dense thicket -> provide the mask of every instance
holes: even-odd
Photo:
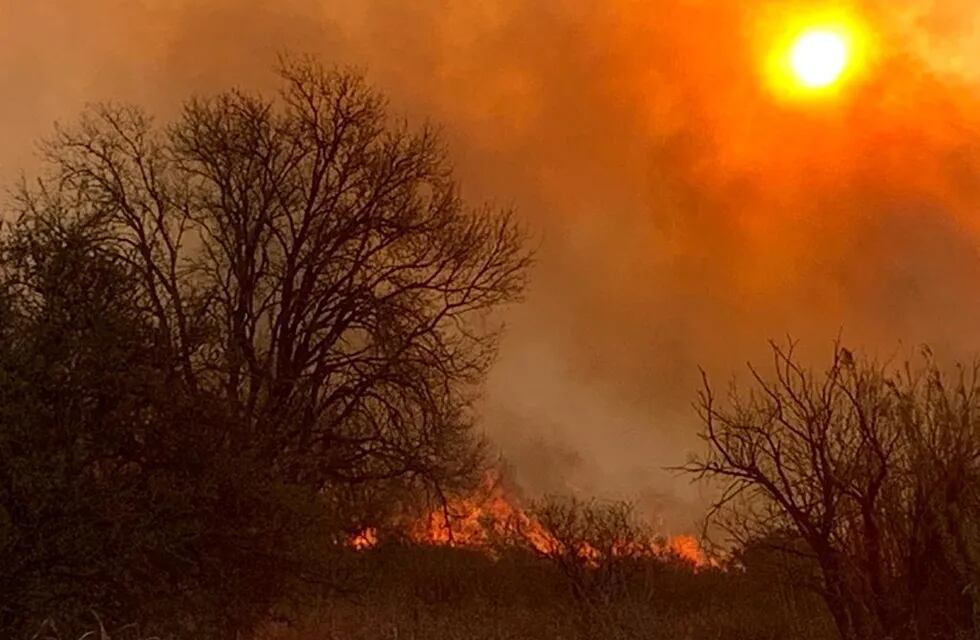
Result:
[[[357,78],[302,61],[283,64],[281,94],[273,100],[236,91],[188,102],[178,119],[161,128],[136,107],[98,106],[44,144],[45,174],[18,190],[0,257],[0,627],[18,631],[50,615],[69,621],[94,609],[109,620],[161,622],[199,637],[228,637],[266,617],[290,594],[311,592],[334,576],[328,550],[365,516],[351,506],[385,509],[384,492],[423,486],[443,489],[468,482],[479,467],[481,447],[472,430],[470,403],[492,357],[498,331],[490,312],[520,295],[528,262],[521,235],[508,213],[469,208],[462,202],[437,138],[429,129],[411,130],[386,116],[384,102]]]

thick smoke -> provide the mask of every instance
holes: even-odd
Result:
[[[892,2],[869,0],[849,5],[875,35],[875,55],[864,76],[832,104],[791,104],[775,99],[761,74],[767,39],[783,17],[810,10],[819,3],[697,0],[438,1],[428,0],[94,0],[84,3],[65,1],[0,4],[2,89],[0,176],[9,180],[31,165],[31,143],[57,120],[70,120],[85,102],[107,99],[143,103],[165,118],[186,95],[228,87],[268,89],[277,51],[311,52],[329,63],[361,68],[401,114],[442,124],[468,198],[518,207],[542,245],[529,301],[509,315],[509,331],[483,403],[484,425],[531,491],[572,491],[637,497],[664,515],[668,528],[683,528],[696,517],[697,492],[664,469],[698,446],[691,407],[701,364],[720,382],[764,352],[765,340],[791,334],[803,340],[807,353],[827,356],[834,337],[885,357],[927,341],[943,353],[969,359],[980,345],[980,75],[973,64],[980,52],[980,12],[970,0]]]

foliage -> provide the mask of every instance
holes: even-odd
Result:
[[[60,624],[69,631],[88,620],[90,608],[103,612],[112,623],[131,617],[166,622],[165,628],[191,628],[204,635],[261,619],[271,603],[315,568],[304,546],[329,523],[310,495],[273,477],[245,455],[216,446],[227,419],[217,403],[204,403],[183,393],[173,363],[159,343],[156,328],[144,320],[132,292],[133,278],[125,263],[103,250],[92,229],[50,221],[26,221],[4,243],[4,300],[0,347],[0,544],[0,623],[5,630],[22,630],[57,611]]]

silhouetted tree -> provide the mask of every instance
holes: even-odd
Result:
[[[977,491],[980,485],[980,410],[977,368],[963,369],[953,378],[943,375],[928,353],[921,367],[888,368],[839,349],[827,373],[817,376],[797,363],[792,349],[773,345],[775,375],[771,380],[752,369],[755,387],[745,394],[733,386],[727,408],[721,408],[707,383],[699,401],[708,453],[686,467],[690,472],[722,481],[723,492],[712,515],[738,541],[773,539],[772,532],[794,532],[783,551],[810,555],[820,571],[820,587],[843,639],[947,637],[974,629],[972,585],[976,583],[976,547],[973,534],[980,515]]]
[[[408,474],[449,477],[471,467],[470,393],[489,365],[497,334],[486,313],[520,296],[529,259],[511,215],[464,206],[436,136],[430,129],[412,130],[387,118],[383,100],[354,75],[326,71],[309,62],[286,62],[281,69],[284,86],[278,101],[236,92],[190,101],[177,121],[161,131],[138,108],[95,107],[76,128],[61,129],[45,149],[51,172],[40,190],[22,190],[23,212],[63,209],[73,216],[102,222],[115,251],[138,271],[142,283],[131,294],[139,297],[180,365],[184,385],[220,395],[237,417],[225,437],[229,446],[249,449],[279,466],[284,476],[306,483],[355,482]]]
[[[0,309],[0,561],[0,614],[6,622],[93,606],[137,616],[157,602],[173,607],[170,619],[200,634],[241,631],[268,614],[281,597],[324,577],[320,550],[339,540],[352,500],[369,485],[425,483],[444,486],[467,482],[480,470],[481,442],[473,433],[470,404],[494,353],[499,327],[491,312],[522,294],[529,258],[510,213],[465,206],[436,135],[428,128],[414,131],[386,116],[384,102],[355,75],[325,71],[310,61],[286,61],[282,67],[283,90],[276,100],[235,92],[189,101],[177,121],[159,128],[140,109],[107,105],[92,108],[75,127],[61,128],[43,147],[48,170],[36,184],[21,186],[14,205],[20,223],[4,235]]]

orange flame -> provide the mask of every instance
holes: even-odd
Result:
[[[377,528],[369,527],[351,538],[349,545],[352,548],[359,551],[369,549],[375,547],[378,542]]]
[[[710,562],[697,539],[691,536],[682,535],[673,537],[668,540],[667,547],[668,552],[674,556],[696,567],[701,568],[710,566]]]
[[[415,543],[487,549],[495,539],[501,539],[517,527],[525,539],[538,551],[545,552],[554,547],[554,541],[541,525],[524,511],[516,497],[508,494],[499,478],[494,473],[487,473],[481,489],[475,496],[457,499],[433,511],[410,527],[409,536]]]
[[[495,540],[507,540],[518,531],[522,540],[543,555],[553,554],[561,546],[545,527],[524,509],[516,496],[506,491],[503,484],[495,474],[488,473],[480,490],[471,496],[454,499],[407,525],[406,530],[409,539],[416,544],[477,549],[491,554]],[[666,557],[677,558],[697,569],[713,566],[697,539],[691,536],[683,535],[668,538],[665,543],[654,540],[635,542],[611,552],[615,555],[628,555],[645,554],[651,557]],[[377,528],[366,528],[351,539],[350,546],[358,551],[376,547],[379,539]],[[600,562],[602,553],[584,541],[576,552],[587,564],[596,565]]]

